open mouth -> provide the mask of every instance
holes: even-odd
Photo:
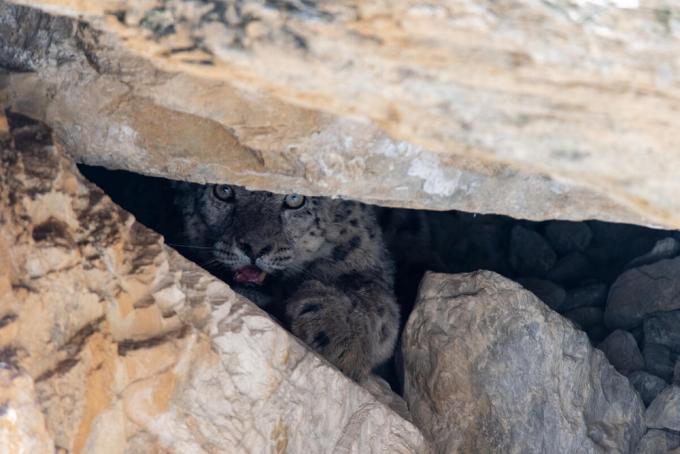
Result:
[[[246,266],[239,269],[235,271],[234,276],[234,280],[236,283],[258,285],[262,285],[266,277],[266,272],[257,267],[253,266]]]

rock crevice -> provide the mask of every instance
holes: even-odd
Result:
[[[0,314],[0,377],[1,419],[11,412],[13,416],[0,424],[0,445],[16,452],[51,452],[57,447],[73,452],[147,452],[161,449],[173,452],[428,452],[428,445],[418,430],[309,350],[254,305],[233,292],[229,287],[164,245],[160,236],[146,229],[79,174],[74,163],[50,142],[50,130],[13,116],[14,130],[0,144]],[[371,391],[409,416],[398,397],[378,382]]]

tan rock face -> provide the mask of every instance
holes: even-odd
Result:
[[[273,2],[224,2],[222,10],[212,3],[173,0],[161,3],[128,1],[13,0],[34,8],[4,4],[0,10],[0,26],[6,42],[0,49],[0,61],[17,71],[6,80],[11,108],[48,122],[78,161],[197,181],[230,182],[261,189],[351,197],[391,205],[499,213],[528,219],[589,218],[680,227],[677,171],[679,78],[678,7],[640,8],[637,2],[573,2],[565,0],[543,3],[518,0],[503,2],[453,1],[434,4],[412,0],[384,2]]]
[[[59,147],[53,147],[49,130],[30,122],[0,136],[0,406],[0,446],[12,447],[11,452],[51,452],[57,447],[73,453],[131,452],[425,452],[427,448],[419,431],[308,350],[251,303],[237,296],[225,285],[164,246],[160,237],[143,227],[96,188],[83,180]]]
[[[0,445],[4,452],[27,452],[31,453],[50,452],[54,451],[54,442],[46,429],[44,417],[39,408],[35,398],[33,380],[13,367],[3,359],[0,364]]]

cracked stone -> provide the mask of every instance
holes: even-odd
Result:
[[[428,273],[421,284],[418,301],[406,325],[402,346],[405,374],[405,395],[414,420],[433,441],[438,452],[535,452],[554,453],[577,452],[600,452],[604,446],[613,451],[632,453],[644,432],[643,403],[630,383],[612,367],[601,352],[592,348],[586,335],[519,285],[492,272],[480,272],[452,275]]]

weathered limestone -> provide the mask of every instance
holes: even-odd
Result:
[[[521,286],[492,272],[481,271],[476,273],[454,275],[428,274],[421,285],[418,302],[406,325],[402,348],[405,370],[405,396],[415,422],[433,442],[437,451],[443,453],[493,452],[516,453],[616,452],[633,453],[645,429],[642,402],[626,378],[617,373],[600,351],[592,348],[584,333],[575,329],[572,324],[551,310]]]
[[[54,442],[46,430],[44,418],[36,401],[33,381],[30,377],[13,367],[2,358],[0,365],[0,451],[8,453],[45,453],[54,451]]]
[[[384,204],[501,213],[523,218],[601,219],[680,227],[678,115],[680,92],[679,8],[667,2],[643,8],[635,1],[588,2],[519,0],[422,2],[417,0],[324,2],[229,0],[211,2],[107,0],[13,0],[0,6],[0,64],[14,71],[5,83],[10,108],[48,122],[77,159],[85,162],[198,181],[226,181],[263,189],[346,196]]]
[[[56,446],[75,453],[128,452],[294,452],[428,452],[420,432],[310,351],[255,306],[235,294],[225,285],[163,245],[159,236],[146,229],[78,174],[73,163],[51,144],[49,131],[33,124],[21,127],[19,118],[10,143],[6,129],[0,129],[0,449],[11,446],[10,452],[52,453]]]

